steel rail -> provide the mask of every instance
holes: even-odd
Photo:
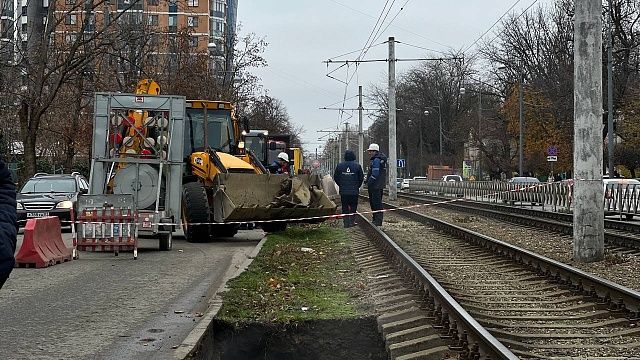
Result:
[[[439,324],[433,327],[441,331],[441,338],[451,340],[449,347],[452,350],[460,351],[463,358],[475,359],[476,354],[484,358],[499,359],[519,359],[514,354],[483,327],[420,265],[406,253],[403,249],[363,215],[359,215],[358,224],[369,237],[401,272],[405,274],[423,295],[430,307],[434,309],[434,315]]]
[[[568,287],[573,291],[593,298],[599,304],[606,305],[608,310],[618,312],[628,312],[628,319],[635,321],[640,320],[640,292],[631,289],[557,261],[540,255],[533,252],[456,225],[451,224],[439,219],[406,209],[400,208],[392,204],[384,203],[385,208],[395,210],[394,212],[418,222],[432,226],[456,237],[484,247],[515,261],[535,269],[538,274],[552,279],[557,283]]]

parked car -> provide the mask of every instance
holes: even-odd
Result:
[[[508,180],[510,181],[507,182],[514,183],[540,183],[539,179],[538,179],[534,177],[514,177]]]
[[[427,180],[427,177],[423,176],[416,176],[411,180]]]
[[[35,175],[26,182],[17,195],[17,215],[20,227],[24,227],[27,219],[48,216],[57,216],[63,223],[71,220],[71,211],[75,211],[78,195],[88,193],[89,185],[86,179],[78,173],[53,175],[40,173]]]
[[[444,175],[441,180],[442,181],[446,181],[459,182],[463,181],[462,177],[459,175]]]
[[[410,184],[413,179],[403,179],[401,186],[401,189],[404,190],[408,189],[410,188]]]
[[[522,184],[524,189],[528,187],[532,184],[536,184],[540,183],[539,179],[538,179],[534,177],[514,177],[508,180],[509,183],[519,184]],[[502,202],[505,203],[509,203],[510,205],[514,205],[516,201],[510,201],[503,199]],[[516,186],[516,190],[520,190],[520,186]],[[538,203],[533,202],[532,205],[538,205]]]

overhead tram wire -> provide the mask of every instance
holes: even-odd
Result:
[[[504,13],[491,26],[470,45],[462,52],[466,53],[474,46],[494,27],[519,3],[522,1],[520,0],[516,0],[516,2],[510,6],[508,10]]]
[[[530,8],[538,2],[538,0],[534,0],[533,3],[532,3],[519,14],[513,21],[514,22],[518,20],[526,13],[527,13]],[[504,30],[500,31],[496,34],[496,36],[489,42],[492,42],[499,37],[499,36]]]
[[[394,21],[406,6],[410,0],[406,0],[405,2],[400,8],[396,14],[390,21],[381,33],[375,38],[374,42],[378,40],[386,31],[389,27]]]
[[[368,51],[373,45],[374,41],[370,41],[374,35],[377,27],[379,32],[378,23],[381,29],[383,23],[380,22],[390,0],[386,0],[383,8],[378,18],[365,43],[365,46],[358,56],[356,60],[360,60]],[[349,78],[348,71],[349,67],[347,62],[347,74],[346,78],[347,80],[345,86],[343,102],[342,107],[344,107],[346,102],[346,96],[348,89],[349,84],[358,70],[358,65],[356,62],[356,68],[351,78]],[[338,128],[342,124],[344,111],[341,111],[339,115],[339,121]],[[386,18],[391,9],[391,7],[388,8]],[[393,4],[397,0],[393,0]]]
[[[406,32],[410,34],[421,38],[425,40],[444,47],[451,49],[454,49],[448,45],[441,43],[437,41],[424,36],[418,33],[409,30],[404,28],[397,25],[394,25],[393,27]],[[339,5],[358,13],[371,18],[374,18],[374,16],[354,8],[342,3],[335,0],[329,0],[332,2]]]
[[[396,43],[424,50],[439,53],[445,55],[447,55],[450,54],[439,50],[428,48],[416,45],[415,45],[400,41],[396,41]]]

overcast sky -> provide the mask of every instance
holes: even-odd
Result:
[[[386,84],[387,63],[363,63],[348,87],[344,84],[326,76],[327,72],[336,69],[337,65],[330,65],[329,69],[321,62],[331,58],[338,60],[356,59],[359,52],[337,58],[336,56],[363,48],[387,0],[239,0],[238,11],[238,20],[242,25],[240,35],[252,32],[265,38],[269,44],[265,54],[269,66],[253,72],[262,78],[262,83],[268,94],[283,101],[294,123],[304,126],[303,142],[306,150],[312,152],[323,143],[328,134],[317,132],[321,130],[335,130],[346,121],[356,126],[358,121],[357,111],[349,112],[341,117],[338,111],[320,110],[319,107],[341,107],[346,92],[345,108],[357,108],[358,85],[362,85],[365,95],[373,84]],[[382,43],[392,36],[403,44],[396,44],[396,58],[417,58],[426,56],[428,51],[410,45],[442,51],[452,49],[466,49],[499,19],[518,0],[390,0],[394,5],[381,29],[397,14],[393,22],[374,44]],[[387,59],[388,44],[371,47],[364,59]],[[512,11],[519,14],[536,0],[520,0]],[[347,74],[344,66],[331,75],[345,81]],[[398,73],[409,68],[412,63],[397,63],[396,69]],[[534,6],[550,6],[554,0],[538,0]],[[364,129],[373,122],[365,116]],[[484,37],[491,39],[496,35],[492,31]],[[353,74],[355,66],[348,68],[349,76]]]

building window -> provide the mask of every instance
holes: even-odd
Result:
[[[27,6],[22,6],[21,10],[21,14],[22,16],[26,16],[27,14]]]
[[[198,43],[198,37],[196,36],[191,36],[189,39],[189,45],[194,48],[197,47]]]
[[[188,6],[193,7],[197,7],[199,4],[198,0],[188,0],[187,3],[188,1]]]
[[[153,26],[157,26],[159,23],[159,15],[148,15],[148,25]]]
[[[214,11],[221,13],[224,13],[225,11],[225,3],[222,1],[216,0],[214,4]]]
[[[77,15],[75,14],[68,14],[66,15],[65,24],[70,25],[75,25],[77,22]]]
[[[168,18],[168,22],[169,32],[176,32],[177,30],[177,15],[170,15]]]
[[[66,36],[65,34],[65,39],[66,43],[72,43],[76,41],[76,34],[67,34]]]
[[[159,0],[147,0],[147,4],[151,6],[158,6],[159,4]]]
[[[198,27],[198,17],[194,16],[188,16],[187,19],[187,23],[189,27]]]
[[[27,24],[25,23],[21,25],[21,31],[24,33],[28,32],[27,31]]]
[[[76,4],[76,0],[65,0],[65,4],[68,5],[74,5]]]

